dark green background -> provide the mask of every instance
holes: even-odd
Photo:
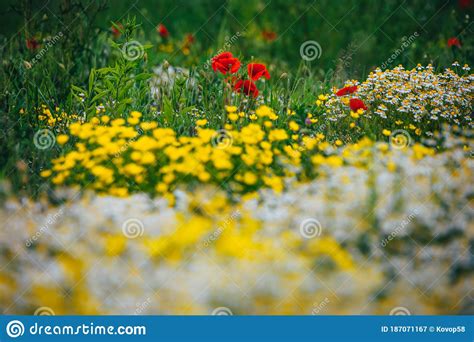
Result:
[[[471,20],[465,16],[472,13],[472,8],[462,8],[458,1],[434,0],[427,1],[331,0],[306,1],[258,0],[241,0],[219,1],[206,0],[114,1],[104,2],[105,8],[98,10],[100,1],[68,1],[31,1],[33,19],[29,24],[29,33],[53,31],[54,26],[60,29],[62,23],[70,23],[68,29],[77,30],[88,20],[102,30],[109,30],[111,21],[122,21],[128,16],[135,16],[147,39],[153,40],[156,35],[155,26],[162,21],[167,26],[173,39],[181,39],[187,33],[193,33],[203,58],[220,48],[225,38],[241,31],[245,35],[232,46],[232,52],[263,60],[267,63],[280,63],[290,70],[301,62],[299,47],[305,40],[316,40],[322,47],[322,57],[311,65],[326,70],[343,63],[349,74],[358,77],[365,75],[370,69],[385,62],[401,45],[403,41],[416,32],[421,36],[397,57],[392,66],[400,63],[410,66],[416,63],[443,65],[449,64],[455,59],[468,63],[473,59],[472,44],[473,29]],[[2,1],[1,33],[6,39],[24,32],[24,19],[20,9],[27,1]],[[271,30],[278,34],[277,40],[266,44],[261,38],[261,30]],[[462,49],[448,49],[446,42],[451,36],[458,36],[463,44]],[[74,14],[61,12],[61,7],[73,6],[80,2]],[[85,8],[93,13],[83,16],[81,12]]]

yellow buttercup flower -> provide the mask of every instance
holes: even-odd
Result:
[[[45,178],[50,176],[52,173],[52,171],[50,170],[45,170],[40,172],[40,176]]]
[[[144,172],[144,168],[134,163],[130,163],[126,165],[122,169],[124,173],[131,175],[137,175],[143,172]]]
[[[206,120],[208,119],[199,119],[201,120],[197,120],[196,123],[197,126],[202,126],[206,125],[208,121]]]
[[[257,182],[257,178],[255,174],[251,172],[248,171],[244,173],[243,178],[243,182],[248,185],[253,185]]]
[[[132,125],[135,125],[139,123],[140,121],[138,117],[131,117],[127,119],[127,122]]]
[[[155,129],[158,125],[158,123],[156,122],[142,122],[140,125],[141,128],[146,131],[148,130]]]
[[[227,106],[226,104],[225,108],[227,112],[232,113],[236,112],[238,108],[235,106]]]
[[[57,144],[64,145],[69,140],[69,136],[67,135],[62,134],[57,136],[56,141],[59,143]]]
[[[299,130],[299,126],[296,122],[292,121],[291,122],[290,120],[289,125],[290,130],[294,131],[298,131]]]
[[[269,134],[269,140],[272,141],[279,141],[283,140],[288,139],[288,135],[286,131],[283,129],[273,129]]]

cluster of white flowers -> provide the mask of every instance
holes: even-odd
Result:
[[[412,124],[423,123],[423,127],[429,128],[438,127],[440,122],[445,122],[453,124],[462,124],[473,128],[472,118],[474,95],[474,75],[468,74],[461,76],[449,68],[442,73],[436,73],[431,65],[425,67],[420,65],[411,70],[406,70],[402,65],[390,70],[377,69],[368,76],[367,80],[361,83],[352,80],[348,85],[357,85],[358,89],[353,95],[363,100],[369,109],[364,116],[369,119],[380,118],[394,122],[399,120],[400,124]],[[348,116],[347,105],[343,103],[344,99],[333,94],[326,103],[329,118],[335,119]],[[470,70],[468,66],[464,66],[462,73],[466,73]]]

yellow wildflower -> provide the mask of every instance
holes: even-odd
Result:
[[[225,108],[227,112],[232,113],[236,112],[238,108],[235,106],[227,106],[226,104]]]
[[[289,124],[289,129],[293,131],[297,131],[299,130],[299,126],[296,122],[292,121],[290,121]]]
[[[69,140],[69,136],[64,134],[62,134],[57,136],[56,141],[59,143],[57,144],[64,145]]]
[[[206,120],[208,119],[199,119],[201,120],[197,120],[196,123],[197,126],[202,126],[206,125],[208,121]]]

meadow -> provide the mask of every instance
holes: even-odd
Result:
[[[5,4],[2,17],[0,84],[0,123],[2,127],[0,161],[0,308],[4,314],[214,314],[218,315],[273,314],[311,315],[322,314],[474,314],[473,136],[474,78],[470,66],[474,60],[473,1],[305,1],[294,3],[279,1],[141,1],[131,2],[83,1],[22,1]]]

